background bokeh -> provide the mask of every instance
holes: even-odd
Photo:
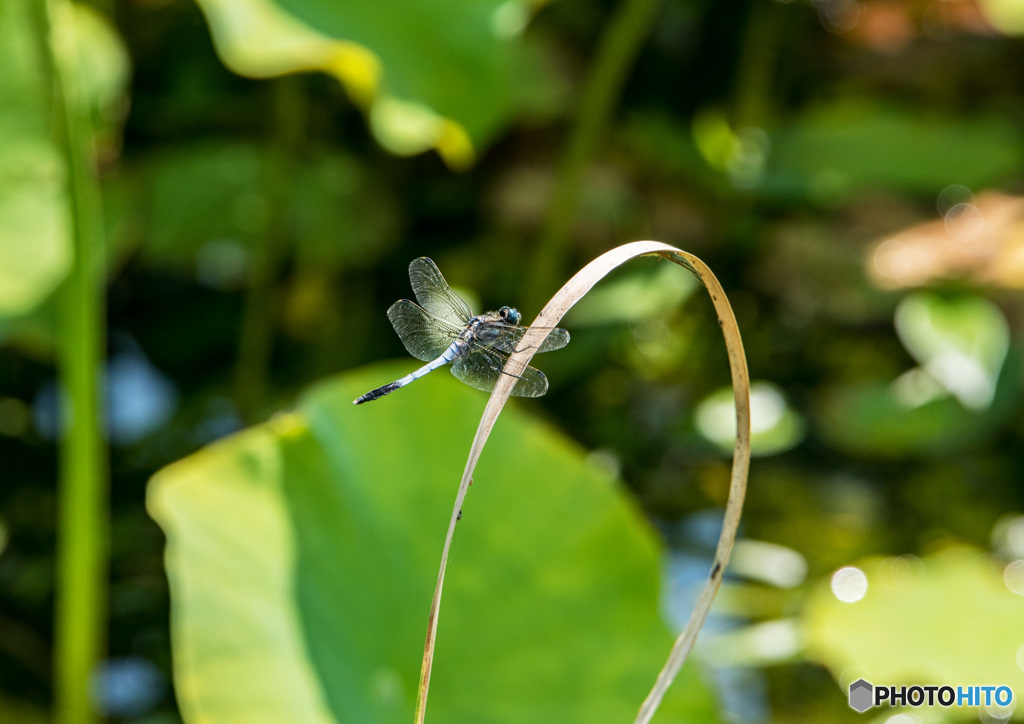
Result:
[[[368,597],[341,615],[368,616],[401,574],[428,600],[458,474],[485,396],[467,391],[442,371],[364,409],[349,400],[413,368],[383,313],[408,292],[408,261],[429,255],[476,311],[514,303],[529,321],[564,280],[602,251],[637,238],[669,242],[700,256],[724,283],[743,335],[753,381],[754,453],[746,510],[730,573],[675,705],[681,721],[865,721],[846,706],[845,685],[860,676],[896,683],[1004,684],[1024,696],[1024,6],[1019,0],[759,0],[737,4],[674,0],[475,1],[143,0],[38,3],[6,0],[0,6],[0,391],[0,721],[46,721],[55,703],[54,666],[62,390],[74,313],[62,299],[83,259],[71,239],[92,218],[105,353],[95,373],[103,388],[109,485],[109,575],[105,577],[105,652],[91,679],[95,706],[114,721],[162,723],[203,712],[214,721],[248,720],[203,710],[207,657],[188,637],[232,618],[224,600],[265,595],[230,577],[199,603],[189,585],[221,577],[202,557],[237,556],[234,534],[281,552],[245,496],[218,499],[219,485],[281,486],[265,506],[297,532],[296,616],[309,625],[350,587],[308,583],[343,569]],[[466,555],[465,595],[485,587],[488,568],[517,571],[497,591],[595,590],[593,608],[573,614],[611,635],[631,619],[655,673],[671,642],[633,612],[654,598],[666,632],[680,629],[709,563],[727,491],[733,430],[729,372],[716,318],[697,281],[673,265],[642,259],[613,274],[563,320],[574,340],[566,349],[536,359],[552,389],[510,417],[495,481],[515,491],[516,458],[536,461],[523,490],[545,514],[497,500],[490,519],[476,490],[466,510],[497,532],[478,538],[491,557]],[[334,716],[361,697],[409,708],[427,609],[414,597],[376,624],[384,642],[408,628],[411,661],[351,692],[326,687]],[[409,498],[333,501],[331,489],[303,491],[332,474],[350,490],[378,488],[427,468],[439,495],[396,517]],[[531,643],[546,637],[586,659],[587,641],[512,625],[522,646],[508,672],[537,667]],[[1001,721],[1024,713],[984,706],[887,721]],[[344,677],[373,658],[338,662],[313,650],[314,677]],[[578,500],[545,491],[543,470],[586,481]],[[499,655],[482,646],[490,630],[467,613],[466,645],[480,644],[478,673]],[[59,118],[64,106],[83,120],[82,148],[68,150]],[[74,194],[76,152],[98,180],[94,196]],[[638,565],[648,578],[570,578],[603,565],[620,573]],[[516,722],[532,716],[485,687],[480,695]],[[565,693],[601,668],[551,675]],[[628,686],[624,710],[636,709],[651,677]],[[452,721],[478,720],[444,699],[438,704]],[[323,641],[351,640],[325,616]],[[614,598],[626,614],[589,618]],[[279,448],[283,463],[246,465]],[[391,720],[388,708],[365,710],[363,720]],[[350,539],[336,531],[341,515],[353,515]],[[509,620],[535,606],[528,594]],[[603,498],[609,479],[625,495]],[[180,543],[164,561],[166,534]]]

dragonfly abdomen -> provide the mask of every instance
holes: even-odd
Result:
[[[370,391],[357,398],[353,403],[357,405],[380,398],[416,380],[437,368],[449,363],[456,359],[462,351],[465,343],[457,339],[442,355],[409,374],[393,382]]]

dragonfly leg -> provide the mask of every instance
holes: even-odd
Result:
[[[511,372],[505,371],[503,368],[501,371],[502,373],[513,377],[520,380],[524,379],[522,375],[518,375]]]

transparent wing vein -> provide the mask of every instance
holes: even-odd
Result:
[[[519,349],[521,339],[529,328],[521,326],[506,324],[494,324],[493,327],[497,327],[499,331],[494,340],[490,342],[493,346],[505,353],[510,354]],[[553,328],[541,344],[538,353],[557,350],[566,346],[570,340],[570,336],[567,330],[560,328]]]
[[[427,257],[419,257],[410,263],[409,271],[411,285],[417,300],[424,309],[435,316],[456,326],[464,326],[473,315],[467,303],[462,299],[448,286],[436,264]]]
[[[491,393],[501,375],[507,356],[490,347],[481,345],[475,345],[466,355],[457,359],[452,366],[452,374],[461,381],[477,389]],[[519,377],[512,390],[512,395],[524,397],[539,397],[546,393],[548,385],[545,375],[535,368],[528,366]]]
[[[458,335],[461,329],[433,315],[410,300],[401,300],[392,304],[387,313],[388,317],[406,349],[412,356],[423,361],[431,361],[444,353]]]

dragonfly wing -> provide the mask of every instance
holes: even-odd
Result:
[[[466,324],[473,316],[468,304],[449,287],[435,263],[427,257],[422,257],[412,260],[409,269],[411,286],[420,305],[434,316],[460,327]]]
[[[539,370],[531,366],[527,366],[513,387],[511,394],[515,396],[526,397],[538,397],[544,395],[548,389],[548,381],[545,375]]]
[[[491,348],[477,347],[464,356],[457,359],[452,366],[452,374],[461,381],[477,389],[491,393],[501,375],[507,357]],[[519,377],[512,389],[511,395],[526,397],[539,397],[547,392],[548,382],[544,374],[535,368],[528,366]]]
[[[538,352],[541,353],[560,349],[566,346],[570,340],[570,336],[568,331],[562,328],[554,328],[541,344]]]
[[[500,328],[500,332],[493,341],[489,340],[490,344],[504,352],[510,354],[519,348],[519,343],[529,327],[502,324]],[[553,328],[540,346],[538,353],[556,350],[565,347],[571,339],[567,330],[560,328]]]
[[[392,305],[387,312],[388,317],[408,352],[416,358],[425,361],[431,361],[443,354],[459,334],[460,329],[434,316],[410,300],[400,300]]]

